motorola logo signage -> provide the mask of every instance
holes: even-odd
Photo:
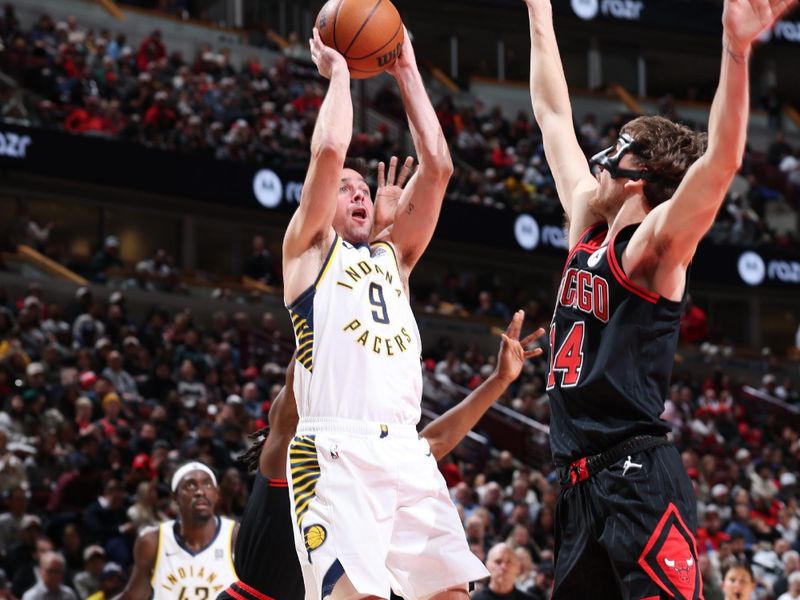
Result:
[[[541,246],[547,246],[567,250],[567,242],[561,228],[551,225],[544,225],[542,228],[533,216],[526,214],[522,214],[517,217],[514,226],[514,232],[517,243],[525,250],[531,251]]]
[[[531,215],[523,214],[516,219],[514,230],[515,236],[517,241],[522,248],[526,250],[533,250],[537,248],[540,242],[540,229],[536,220]]]
[[[28,148],[32,143],[31,137],[25,135],[21,135],[11,132],[0,132],[0,156],[4,156],[12,158],[24,159]]]
[[[740,255],[738,262],[738,271],[741,278],[745,283],[751,286],[758,286],[763,282],[766,272],[766,266],[761,256],[753,252],[748,251]]]
[[[643,1],[635,0],[571,0],[571,5],[573,10],[578,17],[588,21],[592,20],[600,14],[614,18],[633,21],[637,21],[640,19],[645,6]]]
[[[288,203],[294,203],[299,204],[302,191],[303,184],[299,182],[291,181],[284,185],[280,177],[273,171],[269,169],[261,169],[255,175],[253,181],[253,192],[258,202],[265,208],[272,209],[277,207],[284,200]]]
[[[773,27],[765,29],[757,39],[762,43],[768,43],[773,39],[796,43],[800,43],[800,22],[780,20]]]
[[[578,17],[584,20],[592,20],[597,16],[599,9],[599,0],[571,0],[572,9]]]
[[[800,262],[787,260],[779,260],[775,259],[765,262],[763,258],[755,252],[748,251],[739,256],[738,267],[739,274],[743,281],[751,286],[757,286],[766,281],[775,281],[787,284],[800,284]]]

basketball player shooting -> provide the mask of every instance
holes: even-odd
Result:
[[[299,562],[295,554],[286,550],[293,546],[293,527],[290,515],[290,498],[285,474],[288,446],[295,434],[298,418],[293,389],[293,380],[296,361],[292,361],[287,369],[285,385],[271,405],[269,413],[269,429],[256,432],[257,441],[241,459],[257,476],[243,516],[235,553],[235,564],[238,580],[218,596],[216,600],[236,600],[240,598],[303,598],[304,586]],[[543,328],[520,341],[519,337],[524,317],[523,311],[517,311],[502,340],[495,370],[490,377],[458,404],[428,424],[419,434],[428,441],[433,457],[438,461],[451,451],[477,423],[481,417],[519,375],[525,360],[542,355],[542,349],[524,350],[534,341],[545,334]]]
[[[183,600],[187,598],[202,600],[212,599],[236,580],[232,554],[240,525],[230,519],[214,515],[218,496],[216,477],[209,467],[199,462],[191,462],[179,468],[174,474],[171,488],[179,510],[179,518],[145,530],[134,544],[134,564],[130,579],[122,593],[114,600],[140,600],[151,597],[166,600]]]
[[[406,598],[465,599],[468,582],[487,576],[485,568],[469,550],[462,527],[427,441],[419,439],[415,426],[421,413],[420,337],[409,301],[408,278],[432,237],[452,167],[444,136],[418,71],[411,42],[406,35],[399,58],[389,70],[399,85],[420,166],[403,191],[387,241],[369,245],[374,215],[370,192],[361,173],[343,166],[354,128],[349,69],[343,56],[321,42],[317,29],[310,43],[313,60],[321,75],[331,80],[311,141],[311,159],[299,206],[288,227],[283,243],[284,294],[297,337],[294,390],[300,420],[289,453],[289,475],[295,543],[304,572],[306,598],[389,598],[390,588]]]
[[[553,600],[580,598],[636,599],[703,598],[695,544],[696,515],[693,491],[676,449],[666,440],[667,426],[661,421],[686,294],[688,268],[699,243],[712,224],[743,157],[749,112],[748,63],[754,40],[789,7],[798,5],[795,0],[725,0],[723,14],[723,47],[720,83],[709,114],[708,139],[661,117],[639,117],[623,127],[616,145],[591,158],[597,176],[590,171],[575,135],[571,107],[552,22],[550,0],[527,0],[531,32],[531,91],[534,114],[543,134],[545,150],[568,221],[570,253],[564,271],[550,332],[551,362],[547,386],[551,403],[551,445],[562,486],[556,513],[556,558]]]

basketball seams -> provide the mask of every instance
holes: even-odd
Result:
[[[333,44],[334,48],[338,51],[339,50],[336,38],[336,27],[341,7],[344,1],[345,0],[339,0],[336,9],[333,22]]]
[[[377,0],[377,1],[353,37],[346,49],[342,53],[345,58],[352,58],[347,56],[347,54],[352,47],[371,19],[383,1],[384,0]]]
[[[364,60],[369,58],[379,53],[389,46],[394,43],[397,36],[403,26],[402,19],[399,19],[398,25],[394,32],[388,41],[384,45],[370,53],[366,55],[359,57],[347,57],[351,60]]]

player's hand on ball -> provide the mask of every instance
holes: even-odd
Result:
[[[723,23],[729,51],[740,54],[747,52],[753,42],[764,30],[772,25],[789,9],[798,5],[798,0],[725,0],[723,15]]]
[[[497,366],[495,372],[498,378],[507,384],[513,382],[520,374],[525,360],[543,355],[543,349],[537,348],[530,350],[525,350],[529,345],[543,336],[545,332],[544,328],[540,328],[520,341],[519,337],[525,315],[524,311],[519,310],[514,315],[505,333],[501,336],[502,340],[498,356]]]
[[[404,39],[400,53],[392,66],[387,69],[387,72],[396,77],[404,70],[413,69],[417,69],[417,64],[410,34],[404,25]]]
[[[317,28],[313,28],[313,36],[309,41],[312,60],[317,67],[320,75],[327,79],[331,78],[334,68],[339,66],[347,70],[347,64],[343,56],[334,49],[324,44],[321,39]]]

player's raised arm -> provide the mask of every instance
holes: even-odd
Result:
[[[786,9],[798,4],[797,0],[725,0],[723,15],[723,48],[720,81],[710,110],[707,150],[689,169],[672,198],[652,210],[632,239],[626,250],[625,267],[634,274],[640,265],[657,264],[652,290],[677,300],[682,293],[685,268],[691,260],[699,242],[712,225],[734,176],[740,168],[745,146],[749,111],[749,73],[748,64],[754,41],[765,28],[773,24]]]
[[[153,592],[151,585],[151,579],[156,560],[156,556],[158,549],[158,528],[144,531],[137,539],[134,546],[134,563],[128,583],[120,595],[116,596],[113,600],[140,600],[144,598],[150,598]]]
[[[323,44],[316,28],[310,42],[312,58],[322,76],[330,80],[329,87],[318,116],[311,142],[311,158],[299,205],[287,229],[283,242],[284,292],[286,304],[292,303],[316,277],[316,270],[299,260],[305,253],[315,247],[328,248],[333,238],[332,225],[336,209],[336,200],[343,166],[352,136],[353,124],[353,112],[350,88],[350,76],[345,59],[335,50]],[[323,261],[320,256],[317,267]]]
[[[419,72],[409,34],[406,30],[402,51],[395,64],[389,71],[397,80],[405,108],[419,164],[417,172],[411,178],[400,199],[396,213],[391,238],[398,252],[399,257],[406,278],[429,243],[439,218],[441,206],[448,183],[453,171],[453,165],[446,139]]]
[[[595,222],[602,220],[601,216],[592,213],[588,206],[588,198],[594,194],[598,184],[592,174],[574,131],[573,116],[565,77],[553,25],[551,0],[525,0],[529,13],[531,44],[530,87],[534,116],[542,132],[546,158],[553,174],[558,194],[570,224],[570,248],[574,245],[580,233]]]
[[[419,434],[429,442],[433,456],[438,460],[451,451],[467,434],[476,424],[493,403],[502,395],[510,384],[519,376],[525,360],[542,355],[543,350],[539,348],[528,350],[524,349],[544,334],[544,329],[540,329],[520,341],[519,337],[524,318],[524,311],[520,310],[516,312],[506,332],[502,337],[497,366],[489,378],[458,404],[430,423]]]

